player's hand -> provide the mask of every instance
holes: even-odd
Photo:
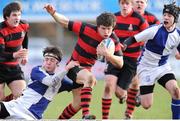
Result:
[[[122,47],[122,51],[125,51],[127,49],[127,45],[125,44],[123,44]]]
[[[66,66],[65,68],[67,71],[72,68],[76,66],[79,66],[80,65],[78,61],[70,61]]]
[[[101,43],[97,46],[96,50],[97,52],[97,56],[98,55],[106,56],[108,54],[108,50],[104,44],[105,43]]]
[[[13,94],[13,99],[15,100],[21,96],[22,96],[22,93],[16,93],[18,94]]]
[[[52,15],[56,12],[55,8],[53,8],[55,7],[49,4],[46,4],[44,7],[45,10],[46,8],[46,11]]]
[[[20,64],[24,66],[24,64],[25,66],[28,61],[28,58],[26,57],[27,58],[23,58],[20,60]]]
[[[178,60],[180,60],[180,53],[177,51],[175,55],[175,58]]]
[[[18,50],[18,51],[13,53],[13,58],[17,59],[22,58],[26,58],[28,53],[28,50],[26,49],[22,49]]]

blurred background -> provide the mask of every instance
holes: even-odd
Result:
[[[32,67],[38,64],[41,64],[42,60],[42,51],[45,47],[50,45],[54,45],[58,46],[62,48],[64,54],[64,58],[62,63],[60,67],[65,65],[66,62],[70,56],[75,45],[77,39],[76,35],[63,28],[54,21],[49,14],[46,13],[43,7],[46,3],[50,3],[54,5],[57,11],[63,14],[72,20],[79,20],[88,22],[95,23],[95,18],[101,13],[106,11],[109,12],[115,12],[119,11],[118,0],[16,0],[21,2],[23,8],[22,15],[22,19],[25,19],[30,24],[29,37],[29,61],[27,65],[23,67],[24,72],[27,79],[29,79],[29,73]],[[173,1],[171,0],[148,0],[148,6],[147,10],[154,14],[161,20],[163,5]],[[103,71],[105,67],[105,63],[97,62],[93,68],[93,72],[98,79],[103,79]],[[175,72],[177,77],[180,79],[180,74],[178,70],[180,66],[180,63],[171,56],[170,61]],[[3,21],[2,12],[2,8],[10,2],[15,0],[0,0],[0,21]],[[180,5],[180,0],[176,0],[177,5]],[[178,27],[180,26],[178,22]]]

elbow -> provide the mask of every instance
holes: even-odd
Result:
[[[119,60],[121,61],[117,61],[113,63],[112,63],[116,68],[121,69],[122,68],[124,64],[123,60]]]
[[[116,59],[116,62],[115,60],[114,65],[117,67],[115,68],[121,69],[122,68],[124,64],[123,57],[122,56],[118,56]]]
[[[180,60],[180,55],[179,54],[177,55],[176,53],[175,58],[178,60]]]
[[[122,68],[124,64],[123,57],[121,57],[123,56],[119,57],[118,61],[119,60],[117,64],[119,69],[121,69]]]
[[[120,62],[117,64],[117,68],[121,69],[122,68],[124,64],[123,62],[124,61]]]

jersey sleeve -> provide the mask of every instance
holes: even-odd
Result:
[[[34,81],[39,81],[44,84],[48,86],[55,85],[61,81],[67,73],[67,71],[63,71],[53,75],[54,76],[51,76],[43,71],[38,67],[36,67],[32,69],[31,76],[31,80]]]
[[[29,27],[30,27],[28,22],[25,20],[20,20],[20,23],[25,32],[28,32],[29,31]]]
[[[149,28],[144,30],[144,31],[141,32],[135,35],[134,38],[135,38],[137,42],[146,41],[154,38],[155,34],[157,31],[156,30],[157,26],[153,26]]]
[[[21,20],[20,23],[25,32],[26,32],[25,35],[22,45],[23,47],[24,48],[28,49],[28,41],[29,41],[28,37],[29,25],[27,21],[23,20]]]
[[[22,47],[28,49],[28,41],[29,43],[28,33],[26,32],[22,45]]]
[[[85,27],[85,26],[82,22],[78,21],[69,21],[68,26],[69,31],[72,31],[78,35],[81,33],[83,33],[83,31]]]
[[[43,78],[42,83],[49,86],[56,85],[58,85],[58,82],[59,84],[67,73],[67,71],[63,71],[61,72],[60,72],[52,76],[45,76],[47,77]]]

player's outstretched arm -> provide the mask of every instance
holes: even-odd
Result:
[[[55,21],[62,25],[63,27],[68,28],[69,19],[63,15],[56,12],[56,9],[54,8],[55,7],[49,4],[47,4],[44,6],[44,10],[45,8],[47,12],[53,17]]]
[[[76,66],[79,66],[79,62],[75,61],[70,61],[63,71],[60,72],[55,74],[56,75],[51,76],[47,76],[42,79],[42,83],[49,86],[55,85],[59,83],[64,77],[68,72],[70,69]]]
[[[122,46],[123,51],[125,51],[128,45],[129,46],[131,44],[135,43],[136,41],[137,40],[133,37],[128,37],[130,38],[125,39],[123,43],[123,48]]]

